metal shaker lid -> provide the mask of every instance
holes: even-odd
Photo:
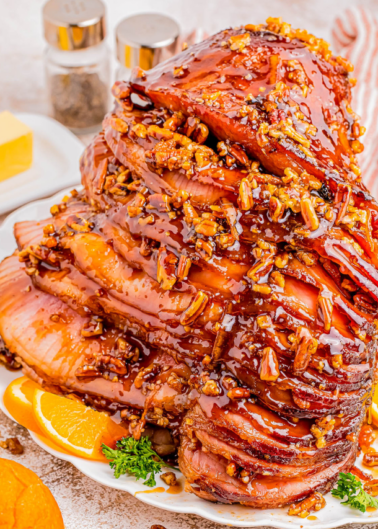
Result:
[[[132,68],[138,66],[144,70],[148,70],[175,52],[175,48],[180,31],[179,25],[171,18],[165,15],[152,13],[146,13],[132,16],[124,19],[119,23],[116,29],[116,40],[117,58],[122,65],[128,68]]]
[[[43,16],[44,34],[48,43],[59,49],[69,51],[83,49],[99,44],[106,37],[106,28],[105,19],[106,9],[101,0],[48,0],[43,9]]]

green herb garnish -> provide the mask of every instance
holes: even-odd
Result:
[[[125,437],[116,442],[116,450],[102,444],[102,451],[106,458],[110,460],[109,466],[114,470],[114,476],[118,479],[121,475],[128,474],[134,475],[137,480],[145,478],[144,485],[151,487],[156,486],[155,474],[159,473],[164,465],[177,471],[180,470],[163,461],[152,448],[152,443],[148,437],[143,437],[139,440],[135,440],[133,437]]]
[[[343,499],[346,497],[346,501],[340,502],[343,504],[359,510],[364,513],[367,507],[371,507],[378,508],[378,501],[364,490],[362,482],[356,478],[352,473],[340,473],[337,488],[332,490],[331,493],[335,498]]]

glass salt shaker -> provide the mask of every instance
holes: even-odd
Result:
[[[106,32],[105,15],[106,11],[105,6],[100,0],[50,0],[43,6],[43,21],[45,38],[48,44],[45,54],[45,68],[51,115],[76,134],[85,134],[95,132],[100,128],[104,116],[109,109],[110,99],[110,53],[105,41]]]
[[[169,17],[161,14],[150,13],[146,13],[128,17],[122,20],[116,28],[116,53],[119,64],[116,73],[116,80],[129,80],[132,68],[138,66],[147,71],[157,64],[174,55],[177,51],[177,46],[180,29],[176,21]]]

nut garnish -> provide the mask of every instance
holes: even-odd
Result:
[[[110,127],[118,132],[123,133],[127,133],[128,129],[128,125],[125,121],[121,119],[116,117],[112,117],[111,119],[110,117],[109,123]]]
[[[261,362],[260,371],[260,379],[267,381],[276,381],[280,374],[278,362],[276,354],[274,350],[270,347],[266,347],[263,351],[263,354]]]
[[[296,332],[294,346],[296,349],[294,361],[293,366],[293,372],[297,375],[301,375],[307,368],[312,356],[316,351],[318,346],[318,342],[311,334],[308,328],[303,326],[298,328]]]
[[[301,210],[305,223],[310,230],[313,231],[317,230],[319,226],[319,220],[313,205],[312,206],[312,201],[310,197],[301,199]]]
[[[246,211],[251,210],[254,204],[251,185],[247,178],[243,178],[241,182],[239,188],[239,205],[242,210]]]
[[[20,455],[24,453],[24,448],[16,437],[12,438],[9,438],[4,441],[0,441],[0,447],[10,452],[14,455]]]
[[[160,478],[169,486],[176,486],[178,482],[177,483],[176,475],[172,472],[167,472],[162,474],[161,473]]]
[[[326,502],[324,498],[321,493],[315,492],[308,497],[304,500],[296,504],[293,504],[289,507],[288,514],[293,516],[295,515],[305,519],[309,515],[311,511],[318,511],[326,506]]]
[[[189,258],[184,255],[181,255],[179,261],[177,269],[177,279],[179,280],[183,280],[187,278],[189,273],[192,262]]]
[[[249,398],[251,394],[250,390],[246,388],[234,387],[236,388],[231,388],[227,393],[228,397],[233,400],[238,399]]]
[[[202,391],[205,395],[210,396],[216,396],[220,394],[220,389],[216,381],[214,380],[207,380],[202,388]]]
[[[160,284],[161,287],[165,290],[171,290],[177,280],[177,278],[175,274],[175,270],[178,259],[173,253],[168,251],[165,247],[160,247],[158,252],[157,269],[157,280]]]
[[[81,335],[84,337],[91,337],[101,335],[103,332],[103,323],[101,318],[97,316],[93,316],[89,322],[85,323],[81,331]]]
[[[181,325],[188,325],[192,323],[201,315],[205,308],[207,304],[209,299],[206,293],[202,291],[198,291],[194,299],[187,309],[182,313],[180,320]]]

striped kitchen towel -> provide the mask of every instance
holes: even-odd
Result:
[[[359,155],[359,161],[362,171],[362,179],[374,197],[378,200],[378,15],[359,7],[354,7],[346,11],[339,17],[335,21],[332,33],[334,52],[345,57],[354,64],[354,71],[350,75],[357,78],[358,82],[352,93],[352,108],[361,118],[361,124],[367,128],[366,132],[362,139],[365,146],[364,152]]]

